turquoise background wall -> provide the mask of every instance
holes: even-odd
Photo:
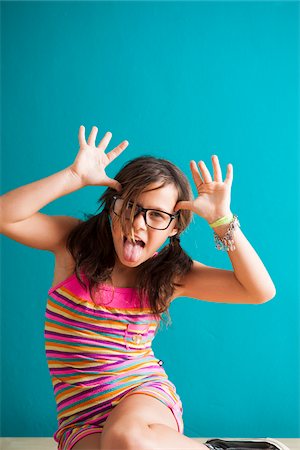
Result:
[[[88,134],[95,124],[101,136],[108,130],[114,133],[109,149],[125,138],[131,144],[107,171],[112,177],[128,159],[148,153],[173,160],[190,177],[189,161],[203,159],[211,170],[211,154],[218,153],[224,174],[228,162],[233,163],[232,209],[239,217],[243,231],[263,260],[277,287],[277,296],[263,305],[236,305],[212,303],[185,298],[177,299],[171,306],[172,326],[161,330],[154,342],[154,351],[161,359],[183,402],[185,434],[191,437],[300,437],[299,386],[299,235],[299,186],[298,182],[299,142],[299,2],[1,2],[2,46],[2,193],[62,170],[72,163],[78,151],[78,128],[83,123]],[[26,247],[3,236],[2,241],[2,296],[1,305],[2,327],[2,436],[52,436],[56,428],[55,404],[44,351],[43,330],[47,292],[53,279],[54,259],[53,254]],[[232,269],[228,256],[214,248],[212,232],[203,218],[195,217],[183,240],[183,245],[193,258],[211,266]],[[42,211],[47,214],[83,217],[83,212],[95,212],[102,188],[88,187],[48,204]]]

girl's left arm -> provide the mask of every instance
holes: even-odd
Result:
[[[263,303],[273,298],[276,293],[274,284],[268,272],[260,258],[240,228],[236,228],[233,232],[235,249],[227,252],[233,267],[233,271],[214,268],[195,261],[190,271],[181,281],[182,286],[176,290],[176,297],[183,296],[209,301],[228,303]],[[191,160],[191,170],[199,196],[192,201],[186,201],[178,202],[175,209],[189,209],[204,218],[209,224],[226,215],[231,214],[230,205],[231,188],[233,177],[233,169],[232,164],[228,164],[226,178],[224,183],[218,158],[215,154],[212,158],[214,174],[214,182],[204,162],[200,161],[198,165],[201,171],[202,179],[199,173],[196,163]],[[221,238],[226,234],[229,224],[213,228],[217,235]]]

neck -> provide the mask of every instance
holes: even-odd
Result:
[[[124,266],[117,261],[116,262],[111,275],[112,279],[113,285],[121,287],[135,287],[136,285],[136,268],[132,268]]]

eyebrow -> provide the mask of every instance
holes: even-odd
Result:
[[[145,208],[146,209],[151,209],[163,212],[168,212],[169,214],[173,214],[173,212],[169,212],[165,210],[160,208],[160,207],[155,206],[147,207],[147,208],[142,205],[141,204],[137,202],[137,205]],[[134,202],[132,200],[128,200],[132,203]]]

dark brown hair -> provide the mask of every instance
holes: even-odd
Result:
[[[85,285],[79,274],[82,270],[89,283],[89,290],[92,300],[94,289],[100,284],[111,279],[111,275],[115,262],[115,252],[110,223],[110,213],[116,189],[107,188],[98,201],[101,212],[96,214],[84,214],[88,219],[80,223],[72,230],[67,239],[67,247],[75,261],[75,273],[80,282]],[[188,273],[193,263],[191,259],[181,246],[178,238],[191,221],[192,213],[188,210],[180,210],[180,215],[176,218],[178,233],[170,238],[170,242],[155,256],[145,261],[137,267],[137,287],[142,307],[144,297],[148,298],[151,309],[155,317],[160,317],[162,313],[166,312],[170,320],[168,309],[171,297],[176,286],[180,286],[180,278]],[[138,196],[147,190],[151,184],[159,182],[158,188],[170,184],[174,185],[178,193],[177,201],[192,200],[192,192],[187,178],[181,170],[168,160],[145,155],[131,160],[124,166],[114,178],[121,184],[122,190],[118,195],[125,199],[120,216],[120,222],[123,232],[125,228],[125,218],[123,212],[127,201],[132,201],[136,204]],[[131,217],[131,231],[134,217]]]

